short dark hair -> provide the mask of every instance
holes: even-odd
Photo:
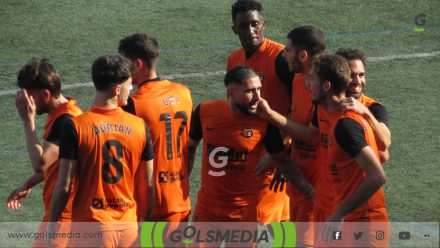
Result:
[[[305,50],[309,53],[310,57],[321,53],[325,50],[326,46],[326,42],[324,34],[319,28],[312,26],[302,26],[293,29],[292,31],[288,33],[287,37],[291,42],[293,46],[297,49]]]
[[[60,77],[54,66],[51,63],[49,59],[45,58],[40,60],[33,58],[22,66],[18,73],[17,78],[17,86],[24,89],[28,90],[39,89],[44,89],[49,91],[53,97],[58,98],[60,94],[61,88],[61,82]]]
[[[351,80],[351,73],[350,68],[346,59],[339,55],[322,55],[314,58],[313,63],[320,82],[321,83],[328,81],[332,84],[333,91],[336,95],[346,91]]]
[[[253,69],[247,66],[237,66],[226,72],[224,79],[224,83],[227,88],[230,84],[236,84],[240,85],[242,84],[244,79],[252,78],[259,75],[253,70]]]
[[[117,84],[121,84],[131,77],[134,70],[132,62],[126,58],[120,55],[106,55],[97,58],[93,63],[92,68],[92,77],[95,88],[99,91],[104,91],[108,89]]]
[[[252,11],[256,11],[261,14],[263,10],[262,4],[260,2],[253,0],[237,0],[233,5],[232,3],[231,10],[232,20],[234,23],[237,14],[243,12]]]
[[[143,33],[136,33],[132,35],[124,38],[120,40],[119,45],[118,52],[132,60],[139,58],[141,59],[151,67],[156,66],[157,59],[159,56],[160,49],[157,40],[153,36]]]
[[[347,60],[349,61],[352,60],[361,60],[364,66],[365,66],[366,62],[366,56],[364,52],[358,49],[354,48],[341,48],[337,50],[335,54],[339,55],[343,57]]]

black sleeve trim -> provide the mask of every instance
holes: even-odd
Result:
[[[277,56],[275,62],[275,70],[278,77],[284,84],[289,93],[292,92],[292,82],[294,77],[294,73],[290,72],[289,69],[288,64],[282,55],[284,50],[282,50]]]
[[[201,123],[200,118],[200,103],[193,112],[192,115],[191,119],[190,130],[189,135],[192,140],[197,140],[195,141],[201,140],[203,136],[203,132]]]
[[[352,119],[348,118],[344,118],[339,120],[335,127],[334,132],[334,136],[340,147],[345,151],[350,154],[351,157],[355,157],[359,154],[360,150],[368,145],[365,138],[364,131],[363,127],[359,123]]]
[[[311,122],[313,126],[317,127],[318,128],[319,128],[318,115],[318,105],[314,105],[314,108]]]
[[[54,122],[52,126],[49,134],[47,138],[46,137],[46,141],[52,142],[58,142],[60,139],[62,128],[65,123],[73,116],[71,115],[66,113],[59,116]]]
[[[59,158],[67,159],[72,160],[77,160],[78,158],[78,135],[76,129],[72,120],[69,120],[63,125],[60,140]]]
[[[378,122],[384,123],[387,126],[389,126],[389,116],[387,110],[383,105],[378,104],[374,104],[369,107],[370,112],[374,115]]]
[[[125,111],[134,115],[136,115],[136,112],[133,100],[130,96],[127,101],[127,105],[126,105],[121,108]]]
[[[283,139],[279,130],[277,127],[270,123],[268,123],[267,130],[262,142],[266,149],[268,153],[278,153],[283,151],[284,149]]]
[[[148,161],[153,159],[154,157],[154,152],[151,138],[150,129],[149,129],[147,124],[145,122],[146,140],[146,144],[144,149],[142,153],[141,159],[144,161]]]

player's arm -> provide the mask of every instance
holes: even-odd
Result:
[[[289,119],[275,111],[271,109],[266,100],[260,99],[258,107],[258,113],[259,117],[268,121],[276,126],[286,133],[305,142],[309,144],[317,144],[319,141],[319,129],[312,125],[309,126],[297,123]]]
[[[269,123],[265,136],[263,140],[263,143],[267,151],[271,156],[284,176],[285,176],[290,183],[291,183],[299,190],[309,197],[313,197],[314,191],[313,186],[306,180],[304,176],[300,170],[289,157],[285,151],[284,146],[280,132],[275,126]]]
[[[145,122],[146,138],[146,144],[142,153],[141,160],[136,176],[135,183],[136,187],[135,192],[135,198],[137,205],[138,216],[140,216],[143,221],[151,220],[153,211],[155,190],[154,183],[154,176],[153,172],[154,168],[154,153],[149,128]]]
[[[12,210],[16,210],[20,208],[22,204],[23,201],[31,191],[32,187],[33,187],[43,181],[44,181],[44,178],[43,173],[35,173],[28,178],[27,178],[24,183],[12,191],[9,195],[6,200],[8,208]]]
[[[73,122],[70,120],[65,123],[62,129],[62,135],[60,139],[59,166],[59,170],[57,182],[55,186],[54,190],[52,194],[51,209],[50,211],[49,222],[56,222],[60,217],[67,203],[70,196],[71,190],[71,184],[73,179],[76,174],[77,169],[78,151],[78,136]]]
[[[189,177],[192,171],[195,159],[197,148],[203,136],[202,127],[200,117],[200,105],[198,105],[192,114],[191,119],[190,129],[188,143],[187,153],[188,175]]]
[[[386,124],[388,117],[385,107],[376,104],[369,108],[364,105],[357,100],[352,97],[349,97],[344,100],[342,104],[344,111],[350,110],[354,111],[363,116],[368,122],[371,126],[374,132],[378,147],[379,151],[381,154],[381,162],[385,162],[389,159],[388,149],[391,144],[391,134]],[[375,112],[370,111],[370,108]]]
[[[370,199],[380,188],[386,181],[386,175],[381,165],[379,160],[372,149],[366,142],[363,129],[357,122],[351,119],[346,118],[339,121],[335,128],[334,136],[339,145],[353,157],[357,163],[365,173],[365,176],[359,186],[341,205],[332,215],[324,226],[323,238],[330,241],[334,227],[335,229],[334,223],[341,223],[346,215]]]

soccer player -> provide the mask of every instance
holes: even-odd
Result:
[[[319,28],[311,26],[301,26],[294,29],[288,34],[284,52],[284,56],[288,64],[290,71],[296,73],[292,85],[292,98],[290,118],[296,122],[305,125],[309,125],[312,118],[314,106],[312,102],[310,93],[306,87],[304,76],[308,74],[312,66],[312,61],[314,56],[319,56],[325,49],[326,44],[324,34]],[[324,205],[329,204],[328,210],[331,211],[333,206],[326,201],[320,201],[321,197],[319,194],[325,194],[325,191],[320,190],[316,187],[314,199],[310,199],[300,192],[294,187],[288,187],[288,191],[290,199],[290,220],[294,222],[301,222],[302,224],[297,226],[297,246],[301,247],[308,246],[313,246],[314,237],[313,232],[314,201],[320,205]],[[320,166],[319,150],[319,146],[315,144],[311,144],[306,140],[301,140],[293,135],[291,147],[291,158],[300,169],[309,182],[311,182],[314,186],[319,182],[318,178]]]
[[[391,134],[388,128],[388,121],[389,123],[388,113],[384,105],[380,102],[365,95],[363,92],[366,85],[366,74],[365,67],[366,57],[364,52],[358,49],[352,48],[342,48],[337,50],[336,54],[340,55],[347,59],[351,72],[351,81],[346,93],[347,97],[343,104],[345,110],[352,110],[364,116],[374,130],[375,135],[377,142],[382,165],[389,159],[389,153],[388,149],[391,144]]]
[[[388,222],[383,192],[381,186],[386,182],[386,176],[380,163],[374,132],[370,125],[364,117],[352,111],[344,111],[341,104],[345,99],[345,93],[351,80],[349,66],[346,60],[338,55],[326,55],[314,60],[313,66],[307,77],[307,83],[311,93],[312,102],[319,105],[317,112],[312,121],[312,127],[298,124],[273,111],[268,108],[267,102],[261,100],[260,107],[260,116],[270,121],[274,124],[313,142],[321,142],[325,168],[323,172],[331,176],[334,195],[334,206],[332,214],[322,228],[321,237],[326,241],[332,240],[333,232],[343,229],[342,223],[357,222],[373,223],[378,222]],[[364,240],[362,244],[371,247],[386,246],[386,240],[376,240],[373,234],[367,233],[368,240]],[[345,239],[345,246],[354,246],[351,240]],[[373,226],[366,230],[372,232]]]
[[[298,169],[292,164],[284,150],[284,146],[279,130],[272,125],[258,118],[256,113],[260,98],[261,82],[257,73],[247,66],[239,66],[228,71],[224,78],[224,82],[227,89],[227,99],[201,103],[194,111],[191,126],[188,154],[189,163],[193,165],[196,148],[203,137],[203,149],[201,187],[199,191],[193,219],[195,222],[242,221],[253,222],[257,221],[257,205],[260,183],[254,172],[263,148],[267,150],[278,165],[285,173],[289,180],[309,196],[313,195],[313,188],[302,176]]]
[[[294,73],[290,73],[288,66],[282,55],[284,46],[265,37],[264,33],[266,22],[262,14],[263,9],[260,2],[253,0],[241,0],[236,2],[231,6],[232,22],[232,30],[238,37],[242,46],[243,47],[229,54],[227,61],[227,71],[238,65],[245,65],[250,67],[257,72],[260,77],[262,85],[261,94],[277,112],[287,115],[289,109],[291,86]],[[277,193],[270,191],[269,187],[262,187],[260,194],[259,207],[259,221],[266,223],[272,221],[280,221],[289,219],[289,200],[284,190]],[[273,177],[273,173],[267,173],[262,178],[264,185],[268,186]],[[263,158],[268,158],[267,153]],[[266,163],[270,162],[270,160],[266,160]],[[262,155],[266,153],[263,151]]]
[[[20,89],[17,93],[16,98],[16,106],[24,127],[27,151],[35,173],[27,179],[23,184],[11,192],[7,200],[8,207],[15,210],[21,207],[22,202],[34,186],[43,181],[44,181],[43,195],[43,201],[45,211],[40,229],[40,233],[45,230],[45,222],[49,220],[50,204],[53,190],[58,176],[59,164],[58,155],[61,130],[63,124],[73,116],[79,115],[82,111],[78,106],[76,100],[66,97],[61,94],[61,83],[60,76],[51,62],[47,59],[39,60],[34,58],[29,61],[18,71],[17,84]],[[43,144],[41,145],[37,137],[35,118],[36,113],[38,115],[47,114],[47,120],[44,127]],[[71,210],[72,198],[70,198],[65,209],[57,220],[64,222],[71,222]],[[33,247],[40,247],[45,246],[43,239],[38,239],[33,242]],[[61,239],[56,243],[61,246],[67,244],[67,239]]]
[[[138,195],[146,195],[148,192],[137,192],[135,186],[137,178],[144,177],[152,184],[153,151],[147,126],[141,118],[125,112],[119,106],[127,105],[127,101],[132,85],[132,63],[119,54],[114,56],[103,56],[96,59],[92,66],[92,77],[96,92],[94,104],[90,110],[79,116],[73,118],[64,125],[60,142],[60,171],[57,183],[53,194],[48,228],[47,233],[53,233],[56,227],[55,222],[61,214],[71,193],[71,183],[74,177],[77,181],[77,188],[73,204],[72,222],[93,222],[86,225],[94,230],[102,231],[102,235],[99,239],[100,244],[92,244],[104,247],[127,247],[138,246],[137,203]],[[79,247],[92,242],[87,239],[73,239],[73,246]]]
[[[189,190],[189,176],[192,168],[187,167],[187,145],[189,130],[189,124],[191,117],[193,104],[189,89],[182,84],[160,79],[157,75],[156,67],[159,54],[159,46],[156,39],[147,34],[137,33],[122,39],[119,46],[119,52],[131,60],[137,68],[137,72],[133,76],[133,84],[138,86],[137,92],[129,98],[128,103],[124,110],[143,118],[149,126],[152,137],[155,157],[154,173],[155,193],[156,191],[153,212],[153,221],[177,222],[188,221],[191,209]]]

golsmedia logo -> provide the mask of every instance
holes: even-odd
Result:
[[[218,247],[219,244],[224,243],[230,246],[238,246],[248,244],[254,244],[267,246],[272,243],[272,247],[295,247],[296,243],[296,231],[295,224],[291,222],[281,222],[283,223],[274,222],[270,224],[266,228],[258,229],[258,223],[217,223],[199,222],[192,226],[181,224],[177,227],[176,223],[158,222],[146,222],[142,224],[140,235],[141,247],[166,247],[171,246],[175,247],[184,245],[189,247],[194,246],[198,246],[202,243],[204,247]]]
[[[425,30],[425,28],[424,28],[427,22],[426,14],[420,14],[415,17],[415,23],[416,27],[414,29],[415,32],[424,32]]]

